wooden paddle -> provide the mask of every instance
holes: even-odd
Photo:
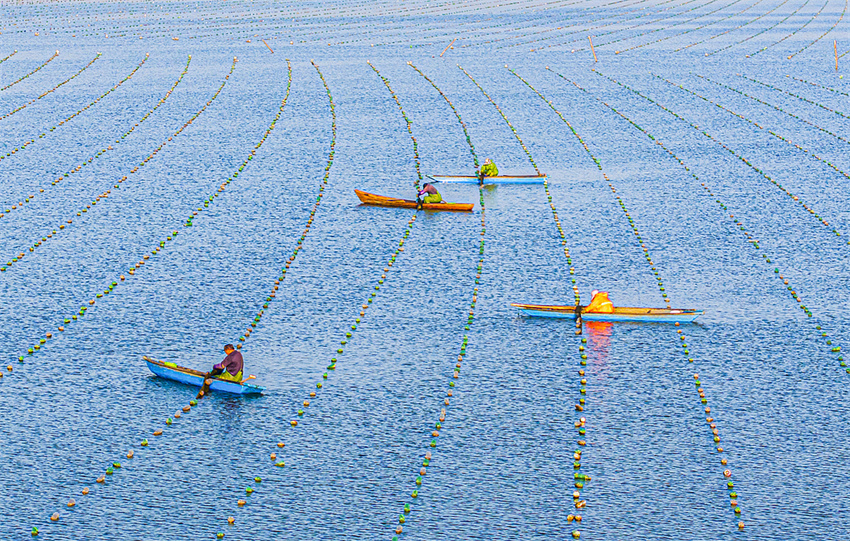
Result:
[[[250,380],[256,379],[256,376],[254,375],[250,375],[245,379],[240,382],[244,385],[245,383],[246,382]]]

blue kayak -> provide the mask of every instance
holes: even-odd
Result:
[[[146,362],[150,370],[156,375],[163,378],[199,387],[203,386],[206,374],[203,372],[184,367],[179,366],[171,362],[165,362],[144,356],[143,358]],[[220,379],[212,376],[211,390],[247,395],[257,395],[263,392],[264,388],[259,386]]]
[[[612,313],[597,313],[581,312],[581,319],[586,321],[621,322],[650,322],[689,323],[697,319],[705,311],[696,309],[641,308],[633,307],[615,307]],[[576,319],[576,306],[538,305],[513,303],[510,305],[518,308],[527,315],[539,317]]]
[[[493,184],[543,184],[547,175],[499,175],[491,177],[484,176],[483,183],[488,185]],[[431,182],[448,183],[473,184],[478,184],[479,180],[477,176],[469,175],[425,175]]]

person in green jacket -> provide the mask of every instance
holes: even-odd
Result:
[[[486,158],[484,163],[481,167],[479,174],[479,181],[482,185],[484,177],[493,177],[498,176],[498,169],[495,163],[488,158]]]

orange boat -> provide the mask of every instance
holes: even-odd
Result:
[[[410,200],[383,196],[370,193],[355,189],[355,193],[363,204],[370,205],[390,207],[411,208],[417,208],[417,202],[414,200]],[[426,210],[453,211],[472,211],[475,204],[442,202],[438,203],[423,204],[422,208]]]

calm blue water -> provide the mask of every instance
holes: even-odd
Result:
[[[0,264],[26,253],[0,274],[4,378],[0,382],[0,539],[30,539],[33,526],[47,539],[250,539],[391,539],[405,504],[410,504],[402,539],[567,539],[578,529],[582,539],[842,539],[850,536],[846,507],[850,437],[845,372],[831,348],[848,343],[847,293],[850,288],[848,177],[811,157],[812,153],[850,174],[847,137],[846,102],[850,88],[834,69],[833,38],[841,55],[847,21],[796,55],[834,25],[846,8],[842,2],[468,2],[464,3],[131,3],[40,3],[2,7],[0,59],[0,88],[32,72],[58,49],[59,57],[0,93],[1,116],[65,81],[100,52],[102,56],[79,76],[0,122],[0,156],[36,140],[0,161],[1,211],[37,195],[0,219]],[[412,198],[416,171],[412,142],[395,101],[366,60],[388,78],[412,123],[424,174],[471,174],[474,166],[461,126],[443,98],[406,63],[412,62],[435,82],[461,114],[480,162],[491,156],[505,173],[532,173],[527,156],[496,109],[456,65],[463,66],[503,110],[548,180],[576,272],[571,276],[543,186],[485,188],[486,228],[482,276],[476,285],[481,210],[476,186],[441,186],[444,199],[476,203],[475,213],[419,213],[392,267],[387,267],[413,211],[359,206],[353,189]],[[327,186],[303,246],[245,347],[246,370],[267,388],[262,397],[248,399],[212,393],[170,426],[164,423],[194,397],[195,389],[152,377],[140,357],[147,354],[205,371],[249,327],[304,230],[328,164],[333,118],[314,60],[334,97],[336,146]],[[571,322],[520,317],[510,302],[572,304],[572,277],[586,304],[593,289],[607,290],[618,306],[664,306],[643,242],[674,306],[704,308],[698,323],[682,326],[690,354],[684,355],[676,326],[649,324],[585,325],[587,367],[580,366],[580,341]],[[286,93],[288,58],[292,64],[292,87],[280,120],[244,171],[188,228],[183,223],[238,168],[262,138]],[[827,227],[753,169],[682,120],[593,72],[594,67],[693,123],[777,181],[831,224]],[[601,172],[564,122],[504,65],[516,70],[564,115],[602,165]],[[698,374],[725,451],[718,455],[693,378]],[[571,522],[575,470],[592,477],[581,491],[583,523]],[[133,77],[71,121],[47,131],[125,78],[148,52],[150,56]],[[595,98],[612,105],[682,159],[699,182],[663,149]],[[167,139],[211,99],[237,56],[237,66],[218,97],[180,135]],[[62,323],[113,281],[120,284],[73,323]],[[763,130],[659,79],[658,74],[757,123]],[[638,242],[602,173],[612,182],[642,235]],[[188,71],[166,102],[139,124],[177,79],[192,54]],[[729,468],[742,514],[735,515],[723,471]],[[469,340],[459,379],[451,378],[464,335]],[[111,145],[111,149],[52,187],[52,182]],[[447,411],[435,449],[430,435],[444,406]],[[790,295],[784,278],[815,316],[809,319]],[[414,483],[427,451],[433,454],[420,488]],[[479,287],[473,325],[465,330],[474,287]],[[56,335],[31,357],[25,352],[49,332]],[[357,317],[361,319],[340,356],[335,352]],[[95,481],[113,461],[122,463],[102,485]],[[175,230],[180,233],[155,256],[150,251]],[[126,272],[147,254],[151,257],[133,277]],[[760,246],[756,250],[735,223],[738,219]],[[573,452],[582,448],[581,470],[573,469]],[[599,63],[585,46],[592,33]],[[573,424],[585,417],[585,437]]]

